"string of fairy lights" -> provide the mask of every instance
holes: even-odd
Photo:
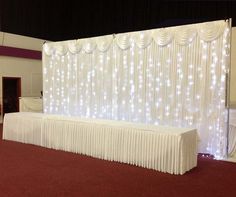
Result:
[[[69,42],[47,43],[44,47],[43,79],[44,83],[44,112],[50,114],[60,114],[74,116],[119,120],[159,125],[169,125],[181,127],[194,127],[198,129],[200,141],[199,151],[213,154],[216,158],[220,158],[225,154],[226,128],[225,90],[226,80],[225,76],[228,69],[229,50],[230,46],[229,39],[230,33],[227,21],[215,21],[205,24],[198,24],[168,28],[167,27],[162,35],[160,29],[116,35],[111,35],[107,40],[107,36],[98,38],[104,40],[101,46],[97,45],[94,38],[84,39],[81,45],[78,44],[80,40],[76,41],[74,48],[66,47]],[[205,28],[211,28],[209,31]]]

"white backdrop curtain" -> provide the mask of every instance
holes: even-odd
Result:
[[[204,23],[166,28],[104,36],[91,38],[49,43],[45,44],[43,50],[43,88],[44,112],[48,114],[61,114],[75,116],[110,119],[161,125],[168,125],[180,127],[194,127],[198,129],[200,142],[198,151],[215,155],[216,159],[225,156],[227,111],[225,107],[225,99],[226,75],[228,71],[230,42],[229,44],[230,31],[228,22],[223,20]]]

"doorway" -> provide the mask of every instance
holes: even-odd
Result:
[[[2,80],[2,94],[3,112],[3,117],[5,113],[18,112],[19,112],[19,98],[21,95],[21,78],[17,77],[3,77]]]

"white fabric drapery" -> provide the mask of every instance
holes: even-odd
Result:
[[[167,125],[181,127],[193,127],[198,129],[200,140],[199,152],[214,154],[216,158],[224,157],[226,144],[226,125],[225,90],[226,82],[225,75],[228,70],[229,50],[229,38],[230,34],[228,21],[216,21],[204,23],[127,33],[61,42],[49,43],[44,44],[43,58],[44,112],[50,114],[62,114],[66,115],[129,121],[160,125]]]

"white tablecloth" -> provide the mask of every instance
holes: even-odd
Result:
[[[54,115],[48,115],[33,113],[13,113],[5,115],[3,129],[3,139],[12,140],[20,142],[39,145],[45,147],[79,153],[103,159],[127,163],[173,174],[182,174],[191,169],[197,165],[197,133],[195,129],[154,126],[142,124],[137,124],[118,121],[89,119]]]
[[[236,157],[236,110],[230,110],[230,114],[229,127],[229,156],[234,157]]]
[[[43,112],[43,103],[42,98],[38,97],[20,97],[19,100],[20,108],[20,112]]]

